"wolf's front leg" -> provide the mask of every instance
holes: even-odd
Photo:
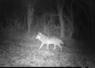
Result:
[[[41,43],[40,47],[38,48],[41,49],[43,47],[44,43]]]

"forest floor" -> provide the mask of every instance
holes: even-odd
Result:
[[[25,35],[21,35],[17,37],[16,35],[15,38],[11,39],[13,38],[4,41],[0,43],[1,47],[0,45],[0,67],[4,66],[7,67],[62,67],[60,66],[64,67],[68,66],[70,67],[74,67],[79,66],[79,67],[83,66],[81,67],[89,66],[91,68],[93,67],[93,65],[86,56],[82,54],[81,50],[75,45],[79,45],[75,40],[68,40],[64,41],[65,45],[62,45],[63,49],[62,47],[62,51],[57,47],[54,51],[52,45],[49,49],[48,51],[46,48],[46,46],[43,46],[40,50],[39,47],[41,43],[37,40],[36,40],[29,36],[29,37]],[[82,43],[80,44],[82,46],[83,45]],[[30,38],[32,39],[29,39]]]

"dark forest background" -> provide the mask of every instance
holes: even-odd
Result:
[[[89,42],[90,44],[90,42],[94,44],[93,41],[94,43],[94,14],[95,16],[94,11],[95,11],[94,8],[94,1],[90,0],[66,0],[64,4],[63,2],[64,6],[64,14],[68,16],[70,15],[70,10],[69,12],[71,2],[74,2],[72,3],[72,7],[74,22],[74,31],[75,29],[73,36],[76,39],[80,40],[84,40],[85,42]],[[16,25],[19,23],[12,23],[17,20],[18,21],[21,23],[22,23],[21,26],[24,23],[25,23],[25,18],[24,20],[26,13],[26,1],[22,0],[0,0],[0,31],[2,35],[2,32],[7,31],[6,29],[10,29],[7,27],[11,27],[11,25]],[[52,12],[56,10],[56,2],[55,0],[51,0],[43,1],[45,0],[40,0],[36,2],[34,8],[35,6],[36,11],[35,9],[35,15],[39,14],[38,15],[38,17],[41,13],[48,12]],[[32,5],[33,0],[31,2]],[[61,3],[61,0],[60,1]]]
[[[35,11],[34,15],[36,16],[39,16],[44,13],[47,12],[51,12],[56,11],[56,1],[54,0],[43,0],[35,1],[35,4],[33,0],[30,0],[32,1],[28,0],[26,1],[24,0],[0,0],[0,28],[1,40],[2,38],[3,40],[2,35],[6,38],[7,35],[11,33],[14,33],[10,31],[15,31],[11,29],[14,29],[9,27],[14,27],[15,25],[15,30],[19,31],[20,32],[21,32],[25,31],[27,26],[25,25],[26,23],[26,18],[25,20],[27,13],[26,15],[27,8],[26,10],[27,6],[26,7],[28,1],[29,1],[33,4],[34,9],[35,7]],[[59,0],[59,2],[62,6],[64,3],[64,7],[63,11],[64,11],[63,13],[67,16],[69,17],[70,15],[70,11],[68,10],[72,9],[70,7],[72,6],[70,6],[72,3],[73,19],[74,24],[74,29],[73,38],[77,40],[81,40],[86,43],[87,43],[91,44],[87,46],[90,47],[92,46],[93,49],[94,45],[94,37],[95,39],[94,32],[95,34],[94,27],[94,14],[95,16],[94,10],[95,12],[94,7],[95,9],[94,5],[94,1],[90,0],[67,0],[63,2],[62,0]],[[14,22],[16,23],[13,23]]]
[[[74,24],[75,31],[76,35],[78,31],[79,32],[77,37],[80,39],[80,38],[86,40],[90,40],[88,41],[94,40],[94,1],[90,0],[86,1],[88,0],[82,0],[84,1],[78,0],[79,1],[71,0],[73,1],[73,5],[71,6],[73,6],[72,11],[73,9]],[[19,0],[20,1],[16,0],[18,1],[8,0],[0,0],[0,22],[1,30],[4,26],[4,28],[9,25],[14,23],[9,23],[8,21],[16,19],[22,20],[23,22],[23,18],[26,13],[25,14],[26,8],[24,2],[25,1]],[[42,13],[52,11],[50,12],[55,11],[56,7],[56,5],[55,1],[52,0],[50,1],[39,0],[35,5],[36,11],[35,9],[35,14],[40,14],[40,12]],[[65,5],[64,9],[64,13],[68,16],[70,15],[70,12],[68,10],[70,9],[70,5],[71,1],[70,0],[66,0],[64,5]],[[78,30],[76,30],[77,27]]]
[[[95,19],[94,20],[95,14],[95,4],[94,0],[0,0],[0,44],[3,44],[5,40],[9,41],[11,38],[13,42],[16,42],[20,40],[18,40],[14,41],[13,38],[20,39],[20,38],[23,34],[27,32],[27,5],[30,1],[31,7],[33,7],[35,9],[34,12],[34,23],[32,23],[33,25],[31,26],[32,32],[31,34],[36,34],[36,32],[40,31],[41,28],[40,27],[44,24],[38,23],[36,22],[40,20],[39,19],[44,13],[48,13],[53,12],[51,13],[57,12],[57,1],[60,6],[62,5],[63,9],[63,15],[64,13],[63,17],[66,17],[71,19],[71,18],[73,19],[73,29],[74,27],[73,31],[72,38],[73,39],[78,41],[78,43],[76,42],[74,43],[80,44],[81,41],[84,45],[76,45],[76,44],[74,45],[82,48],[80,50],[94,55],[95,51],[95,45],[94,41],[95,35],[95,27],[94,29],[95,23],[94,25]],[[5,47],[6,49],[6,44],[4,47],[4,45],[0,45],[0,48]],[[70,17],[71,13],[72,13],[72,17],[71,17]],[[72,12],[71,11],[72,9]],[[58,26],[58,23],[57,24]]]

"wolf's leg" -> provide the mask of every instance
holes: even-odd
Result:
[[[61,44],[58,44],[58,46],[62,51],[62,47]]]
[[[55,44],[53,50],[55,50],[58,45],[59,49],[60,47],[62,51],[62,46],[60,44],[56,44],[56,46]]]
[[[40,47],[38,48],[41,49],[43,47],[44,43],[41,43]]]
[[[59,45],[58,43],[58,47],[61,48],[62,48],[60,43]]]
[[[57,49],[56,48],[56,45],[54,43],[54,47],[53,50]]]
[[[47,44],[47,49],[49,49],[49,44]]]

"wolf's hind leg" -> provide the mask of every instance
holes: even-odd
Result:
[[[54,43],[54,47],[53,50],[57,49],[56,48],[56,45]]]
[[[49,44],[47,44],[47,49],[49,49]]]

